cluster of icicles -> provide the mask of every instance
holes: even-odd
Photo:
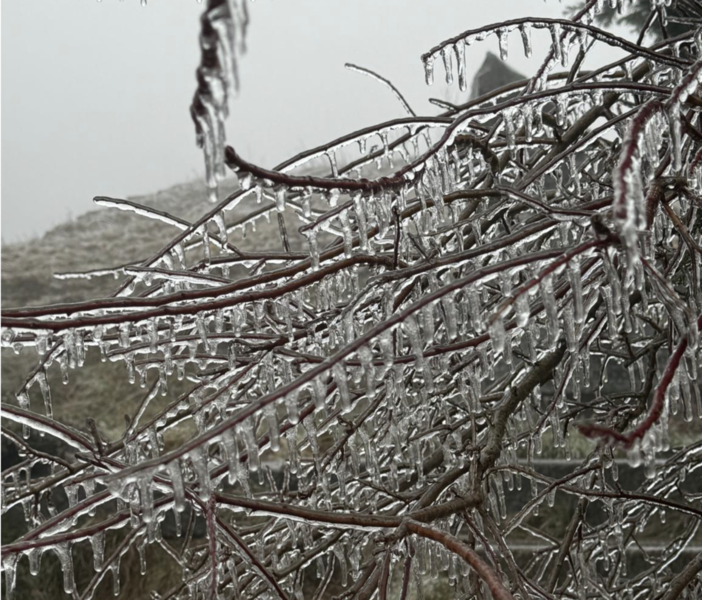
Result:
[[[223,153],[225,138],[224,122],[227,116],[230,97],[238,88],[238,60],[245,50],[245,38],[248,21],[246,0],[209,0],[201,18],[200,46],[201,50],[201,60],[197,72],[197,89],[190,108],[192,118],[196,128],[197,144],[203,150],[205,162],[206,179],[210,200],[215,202],[217,198],[217,182],[222,180],[225,176]]]
[[[334,586],[353,595],[417,590],[441,573],[457,598],[486,592],[488,583],[438,541],[393,533],[404,519],[417,519],[477,549],[513,597],[654,597],[672,585],[669,566],[686,556],[702,517],[698,493],[684,491],[702,464],[701,444],[671,439],[672,424],[688,423],[698,433],[702,409],[698,324],[702,303],[699,203],[702,181],[700,145],[681,127],[681,120],[699,124],[699,104],[686,103],[700,82],[699,47],[692,33],[645,51],[591,26],[588,19],[605,3],[592,0],[579,21],[523,19],[460,35],[424,56],[430,82],[434,57],[441,56],[450,82],[455,68],[465,90],[464,45],[489,33],[499,37],[505,58],[508,32],[518,28],[530,53],[529,28],[549,29],[553,47],[545,62],[565,65],[573,44],[612,43],[632,54],[598,71],[540,75],[540,80],[501,90],[432,118],[407,117],[349,135],[266,171],[223,149],[219,116],[226,103],[225,83],[201,66],[203,112],[197,112],[213,180],[223,160],[238,177],[240,189],[193,224],[127,201],[99,198],[101,203],[171,224],[180,232],[160,254],[139,266],[97,270],[80,276],[126,276],[114,297],[97,302],[4,312],[2,344],[16,350],[35,347],[41,361],[2,416],[25,430],[53,436],[71,448],[69,460],[33,452],[19,434],[6,433],[23,453],[23,462],[3,472],[3,512],[21,504],[29,533],[3,548],[2,565],[9,598],[22,556],[28,556],[30,573],[38,574],[42,554],[51,551],[60,559],[65,592],[91,599],[109,573],[119,595],[121,560],[134,546],[148,575],[145,547],[156,544],[172,558],[183,579],[162,598],[322,598]],[[144,387],[143,399],[119,440],[106,440],[53,420],[49,369],[57,363],[65,383],[92,351],[106,361],[124,363],[129,381]],[[666,388],[660,416],[625,448],[604,432],[597,447],[571,425],[586,418],[623,435],[648,417],[640,390],[656,389],[681,342],[685,350]],[[569,567],[552,535],[541,529],[539,508],[574,495],[581,520],[571,534]],[[676,522],[675,538],[659,533],[659,550],[645,570],[626,561],[654,516]],[[278,251],[243,251],[242,233],[255,221],[277,219],[282,244]],[[206,14],[219,40],[203,37],[203,54],[221,46],[231,25],[231,4],[210,2]],[[95,574],[84,589],[76,590],[72,547],[92,546]],[[573,461],[568,476],[557,481],[538,468],[543,452]],[[686,185],[673,204],[649,199],[653,178]],[[647,476],[634,492],[620,492],[619,470],[644,465]],[[260,205],[247,218],[233,218],[236,207],[253,197]],[[512,551],[525,537],[539,547],[524,561]],[[563,148],[560,141],[571,126],[586,122],[583,132]],[[174,544],[162,531],[168,518],[185,544]],[[207,544],[193,538],[193,522],[205,521]],[[699,577],[687,586],[687,599],[702,593]],[[61,487],[68,506],[56,507],[51,492]],[[587,521],[587,502],[607,516]],[[649,117],[640,112],[645,101],[658,103]],[[48,465],[51,474],[39,480],[34,472]],[[532,492],[527,500],[520,493],[525,478]],[[421,510],[434,506],[444,511],[434,516]],[[588,115],[607,104],[598,121]]]

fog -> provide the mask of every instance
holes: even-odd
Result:
[[[96,194],[120,197],[151,192],[204,175],[203,159],[194,142],[194,128],[187,111],[195,88],[194,74],[199,58],[197,39],[202,5],[194,0],[152,0],[143,8],[138,0],[31,0],[8,0],[2,7],[2,238],[5,243],[36,237],[61,222],[93,208],[92,199]],[[344,69],[346,61],[370,68],[394,81],[417,113],[436,114],[439,110],[427,101],[432,95],[457,101],[466,95],[441,83],[442,68],[437,68],[437,83],[427,88],[419,56],[443,39],[484,24],[524,15],[561,16],[565,6],[553,0],[496,0],[489,2],[474,0],[261,0],[249,4],[251,22],[247,39],[248,49],[240,64],[242,88],[231,106],[227,140],[247,159],[269,167],[306,148],[358,128],[405,114],[397,99],[374,80]],[[534,33],[534,60],[525,60],[517,32],[510,36],[510,67],[530,74],[551,43],[547,32]],[[481,64],[487,50],[497,51],[494,38],[467,49],[469,80]],[[599,45],[590,58],[595,62],[612,58],[612,49]]]

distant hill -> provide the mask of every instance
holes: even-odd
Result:
[[[60,302],[83,300],[92,297],[109,295],[116,287],[118,282],[111,275],[85,279],[57,280],[52,274],[59,272],[92,270],[146,260],[180,231],[162,222],[112,208],[98,208],[53,228],[43,236],[30,241],[2,245],[2,303],[4,308],[28,305],[42,305]],[[204,184],[198,181],[174,186],[155,194],[128,198],[143,205],[161,210],[191,222],[213,207],[207,200]],[[233,212],[226,213],[228,222],[244,216],[253,208],[253,203],[240,204]],[[264,236],[256,240],[257,247],[263,248],[277,241],[277,227],[274,223],[276,238]],[[221,198],[235,190],[235,181],[225,181],[219,190]],[[252,243],[249,239],[246,246],[251,247]]]

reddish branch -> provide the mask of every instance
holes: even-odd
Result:
[[[611,428],[595,423],[581,423],[576,425],[579,431],[588,438],[599,438],[619,444],[629,449],[637,440],[642,439],[647,432],[656,424],[661,417],[665,404],[665,398],[667,390],[674,378],[676,372],[680,366],[689,343],[690,333],[686,333],[679,342],[669,360],[654,393],[650,409],[645,419],[633,430],[626,435]],[[702,315],[700,315],[695,323],[698,330],[702,328]]]
[[[619,162],[613,174],[615,193],[615,198],[612,206],[614,219],[620,223],[625,223],[629,218],[633,221],[634,217],[629,215],[629,198],[638,190],[631,188],[631,172],[639,167],[635,163],[638,154],[640,141],[643,133],[650,120],[657,114],[663,112],[665,106],[658,100],[650,100],[640,109],[632,120],[621,152]]]
[[[480,557],[475,551],[449,534],[438,529],[410,520],[405,522],[407,529],[411,532],[439,543],[449,550],[464,559],[476,572],[485,583],[492,594],[495,600],[514,600],[513,596],[504,586],[496,572],[486,563]]]

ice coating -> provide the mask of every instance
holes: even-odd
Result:
[[[7,591],[15,585],[27,554],[31,573],[43,573],[42,552],[56,553],[60,584],[89,599],[103,578],[125,594],[129,585],[119,559],[130,551],[150,577],[152,549],[171,553],[179,597],[326,597],[338,579],[340,594],[379,597],[404,587],[412,598],[426,579],[447,581],[453,597],[473,597],[477,580],[507,587],[511,596],[614,596],[634,582],[640,598],[665,594],[693,550],[699,515],[695,484],[700,452],[677,435],[682,427],[693,436],[702,410],[699,389],[700,238],[698,201],[702,158],[697,137],[699,67],[695,37],[637,45],[606,32],[591,16],[607,3],[594,1],[575,19],[515,19],[455,36],[423,58],[430,82],[436,60],[444,77],[466,91],[466,48],[493,34],[505,60],[510,36],[532,54],[532,35],[545,37],[550,49],[531,83],[515,80],[458,105],[438,98],[439,117],[417,117],[394,86],[403,116],[334,139],[268,170],[224,149],[221,120],[235,82],[233,62],[240,54],[222,47],[240,4],[209,2],[203,24],[206,65],[200,69],[201,105],[195,114],[214,186],[223,163],[237,175],[241,189],[191,223],[128,201],[99,198],[99,203],[173,225],[173,243],[142,262],[63,276],[128,276],[115,297],[3,312],[2,348],[42,361],[3,406],[8,442],[17,447],[22,461],[3,474],[3,506],[39,533],[5,544],[2,563]],[[129,415],[116,432],[100,423],[68,425],[59,381],[70,374],[67,392],[78,386],[98,354],[130,382],[130,401],[113,408]],[[595,43],[618,47],[627,56],[592,72],[567,66],[572,46],[588,51]],[[449,549],[472,539],[478,558],[498,573],[493,581]],[[645,577],[616,559],[637,551],[639,542],[652,562]],[[668,524],[655,551],[647,547],[650,517],[663,511]],[[575,501],[557,533],[543,523],[569,497]],[[86,590],[76,563],[85,545],[96,577]],[[66,447],[57,457],[38,451],[37,432]],[[513,545],[512,533],[542,544],[526,553]],[[553,476],[544,465],[551,459],[568,475]],[[245,201],[257,206],[249,216],[237,212]],[[361,67],[353,67],[387,86],[389,81]],[[512,561],[527,575],[511,580]],[[243,234],[267,242],[251,249]],[[573,531],[561,552],[561,531]],[[111,552],[113,533],[125,545]]]

